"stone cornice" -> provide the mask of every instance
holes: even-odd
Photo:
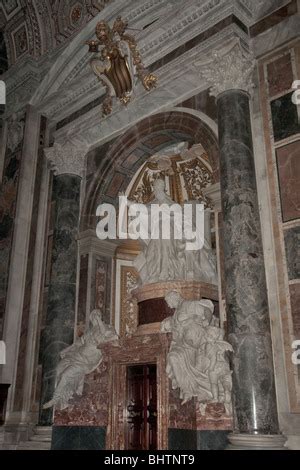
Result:
[[[100,240],[97,236],[95,230],[89,229],[88,231],[82,232],[78,235],[78,239],[79,251],[80,255],[91,253],[112,258],[114,255],[117,248],[121,243],[120,240]]]
[[[121,0],[110,4],[93,20],[97,21],[104,15],[107,20],[116,16],[116,11],[128,19],[133,28],[142,28],[156,19],[152,25],[136,35],[146,67],[194,37],[201,31],[211,27],[226,16],[234,14],[248,27],[254,23],[255,19],[259,17],[263,2],[258,5],[258,1],[248,0],[187,0],[183,10],[178,12],[178,0],[142,0],[138,2],[127,0]],[[38,60],[26,57],[3,76],[7,84],[8,96],[7,113],[11,114],[22,108],[26,103],[30,102],[39,84],[57,58],[64,54],[69,47],[65,45],[63,49],[54,51]],[[56,99],[62,105],[53,112],[60,111],[63,107],[65,91],[74,87],[76,79],[80,77],[87,63],[89,57],[86,53],[82,53],[85,40],[79,39],[87,27],[74,39],[68,45],[74,44],[73,57],[69,54],[67,67],[62,68],[69,71],[61,83],[61,95]],[[89,83],[81,90],[74,90],[75,95],[79,96],[92,89],[93,85]],[[287,2],[283,0],[273,0],[273,9]],[[73,101],[70,94],[65,103],[66,108]],[[43,98],[50,99],[43,92],[38,101],[40,105]],[[52,93],[51,100],[57,92],[57,89]],[[28,81],[27,87],[22,86]],[[74,67],[69,66],[73,61]],[[49,110],[49,117],[53,116]],[[89,31],[93,31],[92,27]]]
[[[157,17],[158,21],[145,30],[136,35],[146,67],[195,36],[229,15],[234,14],[247,25],[251,24],[252,18],[250,11],[243,4],[244,0],[205,0],[201,2],[194,0],[185,1],[185,8],[178,12],[178,2],[173,0],[150,0],[139,2],[138,7],[132,8],[131,2],[123,2],[123,10],[119,5],[119,12],[128,18],[132,27],[137,28],[142,27],[148,23],[147,14],[152,19]],[[36,103],[32,101],[33,105],[40,104],[42,100],[56,97],[59,103],[64,101],[66,90],[71,89],[80,96],[80,92],[74,89],[76,78],[80,78],[83,69],[87,66],[87,56],[84,51],[85,43],[84,31],[93,31],[92,22],[69,45],[59,56],[65,56],[68,62],[67,67],[63,67],[57,72],[64,75],[61,79],[50,69],[47,78],[49,86],[45,93],[41,93]],[[21,62],[12,77],[8,74],[6,79],[8,83],[8,93],[15,94],[17,85],[22,89],[23,76],[28,72],[27,65]],[[30,64],[31,73],[36,68],[36,79],[33,78],[34,88],[46,73],[46,69],[39,67],[40,62]],[[114,2],[106,8],[107,19],[114,13]],[[57,89],[57,84],[51,92],[51,82],[57,80],[62,90]],[[32,90],[28,90],[24,99],[29,101],[33,94]],[[85,93],[94,85],[87,83],[81,92]],[[18,105],[18,100],[8,111],[13,112]],[[72,99],[68,98],[65,103],[67,107]],[[98,21],[101,15],[93,20]],[[56,93],[62,93],[59,98]],[[168,22],[164,21],[168,15]],[[68,76],[64,71],[68,69]],[[15,84],[10,86],[11,81]],[[88,38],[92,35],[88,33]],[[50,56],[48,60],[53,60]]]
[[[70,115],[77,109],[94,100],[104,94],[105,90],[94,77],[87,72],[84,76],[79,77],[72,83],[72,87],[66,88],[60,100],[55,97],[50,97],[43,105],[47,110],[47,114],[54,119],[59,115],[59,120],[64,119],[66,111]],[[158,74],[160,86],[166,81],[172,82],[173,78],[175,78],[181,73],[192,65],[194,57],[198,52],[198,56],[207,49],[214,47],[235,36],[239,36],[246,45],[248,37],[235,23],[230,26],[225,28],[217,34],[204,41],[197,46],[176,58],[155,72]],[[134,101],[138,98],[136,95]]]
[[[64,142],[68,136],[77,135],[83,135],[89,146],[93,148],[100,145],[124,132],[131,126],[148,115],[160,112],[177,104],[182,102],[207,88],[206,82],[199,76],[199,72],[193,64],[202,55],[205,57],[217,45],[228,43],[237,33],[237,28],[234,24],[232,28],[227,28],[218,34],[217,38],[213,37],[179,57],[162,68],[159,72],[159,87],[150,93],[145,94],[142,87],[138,88],[134,100],[125,108],[121,105],[116,104],[111,115],[105,119],[99,118],[99,107],[93,109],[79,118],[55,132],[55,139],[60,142]]]
[[[210,89],[210,95],[217,97],[223,92],[235,89],[246,91],[247,93],[251,94],[253,87],[253,83],[252,78],[255,65],[255,60],[253,54],[245,51],[242,47],[239,39],[235,39],[232,43],[227,46],[217,50],[214,50],[208,60],[204,61],[203,60],[195,62],[195,66],[198,67],[201,78],[205,80]]]

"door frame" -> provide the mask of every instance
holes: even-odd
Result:
[[[106,446],[108,450],[126,450],[126,426],[127,386],[127,367],[138,365],[156,364],[157,372],[157,444],[158,450],[168,450],[168,409],[169,383],[166,371],[166,358],[168,350],[168,341],[165,335],[160,335],[160,347],[158,351],[153,345],[151,341],[137,352],[136,346],[131,344],[130,340],[128,340],[128,345],[125,349],[119,348],[110,359],[109,386],[109,415],[107,433],[107,441]]]

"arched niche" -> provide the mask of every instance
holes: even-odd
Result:
[[[139,250],[138,244],[129,240],[124,243],[117,241],[99,241],[96,236],[96,212],[98,205],[104,202],[113,203],[117,208],[119,192],[131,193],[135,183],[140,180],[145,169],[151,165],[151,157],[156,154],[184,141],[189,149],[194,146],[202,149],[198,162],[209,181],[200,191],[203,199],[210,200],[211,206],[215,209],[214,220],[215,234],[218,228],[219,201],[220,197],[219,184],[219,167],[218,146],[215,122],[211,125],[210,120],[182,108],[176,109],[150,116],[132,127],[124,134],[120,136],[112,142],[90,152],[87,156],[87,166],[90,158],[94,160],[94,170],[91,178],[86,183],[86,192],[82,207],[79,241],[80,250],[79,277],[79,292],[78,307],[82,304],[79,293],[83,290],[80,284],[80,278],[83,261],[87,274],[87,287],[86,312],[99,305],[94,305],[95,291],[97,292],[97,277],[102,276],[104,263],[109,267],[109,274],[105,274],[107,280],[111,282],[111,291],[106,293],[106,298],[110,304],[111,319],[119,332],[124,333],[135,328],[134,308],[129,295],[137,280],[132,264],[132,260]],[[172,196],[179,202],[190,199],[201,199],[190,193],[178,198],[179,193],[175,194],[176,178],[173,178],[173,190]],[[216,234],[214,242],[219,259],[220,255],[218,234]],[[181,180],[182,188],[186,183],[182,175]],[[94,265],[101,264],[100,273]],[[175,154],[173,164],[179,158]],[[123,315],[126,310],[128,319]],[[220,302],[222,296],[220,287]]]
[[[82,208],[80,228],[81,232],[90,229],[94,229],[96,225],[96,209],[101,202],[117,203],[119,192],[127,189],[136,172],[151,156],[169,146],[183,141],[189,142],[190,146],[201,143],[212,170],[212,182],[216,185],[219,181],[219,154],[217,137],[215,131],[202,119],[198,116],[182,109],[175,109],[171,111],[163,112],[150,116],[132,127],[124,134],[116,139],[112,144],[106,144],[101,148],[91,151],[87,158],[87,162],[93,158],[98,159],[99,163],[93,172],[91,179],[87,185],[85,198]]]

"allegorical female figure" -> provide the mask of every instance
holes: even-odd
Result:
[[[184,404],[196,396],[199,403],[220,402],[224,403],[227,414],[231,413],[231,392],[232,384],[231,373],[228,362],[224,356],[225,351],[232,351],[231,345],[224,341],[224,330],[216,326],[218,322],[217,318],[213,316],[214,306],[210,300],[189,301],[182,298],[178,292],[173,291],[167,294],[165,299],[170,308],[176,308],[173,316],[166,319],[162,324],[161,331],[172,333],[172,341],[167,360],[167,373],[172,383],[172,389],[180,389],[180,396]]]
[[[56,377],[57,385],[52,400],[45,404],[42,409],[47,409],[56,406],[61,410],[69,407],[69,400],[76,394],[82,396],[85,375],[94,371],[100,364],[103,358],[101,350],[97,348],[101,344],[118,339],[118,337],[113,327],[102,322],[102,316],[100,310],[94,310],[90,316],[90,326],[84,335],[77,339],[74,344],[60,352],[61,360],[57,366]]]

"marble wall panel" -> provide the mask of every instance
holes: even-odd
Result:
[[[99,450],[105,450],[106,429],[102,427],[76,426],[78,427],[66,426],[54,426],[52,433],[52,443],[51,450]]]
[[[298,141],[277,149],[277,164],[279,181],[282,212],[283,221],[286,222],[300,218],[300,193],[299,189],[300,185],[300,141]]]
[[[172,390],[171,383],[169,383],[169,429],[192,430],[203,430],[208,431],[229,430],[233,430],[233,424],[232,417],[226,416],[224,406],[223,404],[216,404],[212,403],[207,405],[205,412],[201,414],[199,406],[195,398],[182,406],[181,402],[179,390]]]
[[[197,431],[197,450],[226,450],[228,445],[228,441],[227,436],[228,438],[229,431],[224,431]]]
[[[293,91],[271,102],[271,108],[273,127],[274,138],[276,142],[280,141],[296,134],[300,133],[300,125],[298,112],[297,108],[292,100]]]
[[[183,405],[181,405],[181,402],[179,389],[175,390],[172,390],[171,384],[169,381],[169,391],[170,389],[169,398],[169,425],[168,425],[170,429],[175,429],[196,430],[196,400],[194,399]]]
[[[193,430],[187,429],[168,429],[168,449],[173,451],[182,450],[193,450],[197,449],[197,432]]]
[[[56,409],[54,421],[55,426],[107,426],[108,422],[108,401],[109,403],[108,388],[109,373],[108,366],[108,358],[106,358],[93,373],[86,376],[82,397],[75,396],[70,402],[70,406],[68,409],[60,411]]]
[[[274,259],[274,271],[272,260],[269,269],[269,298],[276,302],[276,307],[271,314],[273,318],[272,339],[274,347],[277,352],[275,372],[277,376],[277,390],[278,402],[281,408],[289,407],[290,411],[298,414],[300,391],[295,382],[295,369],[291,360],[291,344],[293,333],[293,322],[290,311],[290,298],[286,275],[286,265],[288,265],[289,277],[294,276],[295,265],[287,259],[290,248],[294,242],[286,239],[286,247],[282,235],[286,235],[289,227],[283,227],[282,222],[288,222],[299,218],[300,201],[299,196],[299,153],[300,147],[299,142],[293,142],[294,136],[290,137],[291,143],[274,149],[274,142],[272,132],[272,122],[270,114],[270,102],[268,78],[265,72],[270,61],[275,62],[281,57],[292,55],[291,50],[295,52],[296,64],[300,65],[299,40],[292,45],[285,46],[270,56],[260,61],[259,71],[260,79],[260,93],[261,101],[260,106],[263,119],[263,129],[266,148],[266,166],[268,182],[270,192],[271,210],[270,214],[274,239],[274,247],[272,247]],[[281,325],[273,322],[279,314],[281,318]],[[293,105],[295,112],[297,106]]]
[[[300,279],[300,226],[298,226],[285,231],[284,233],[287,261],[288,272],[289,280],[293,280]]]
[[[294,80],[292,64],[291,58],[291,54],[289,53],[278,58],[269,64],[267,66],[267,71],[269,90],[269,96],[272,97],[286,91],[290,90],[292,86]]]
[[[294,284],[290,285],[291,308],[292,312],[293,326],[294,331],[293,332],[296,339],[300,339],[300,283],[296,283],[298,284]]]

